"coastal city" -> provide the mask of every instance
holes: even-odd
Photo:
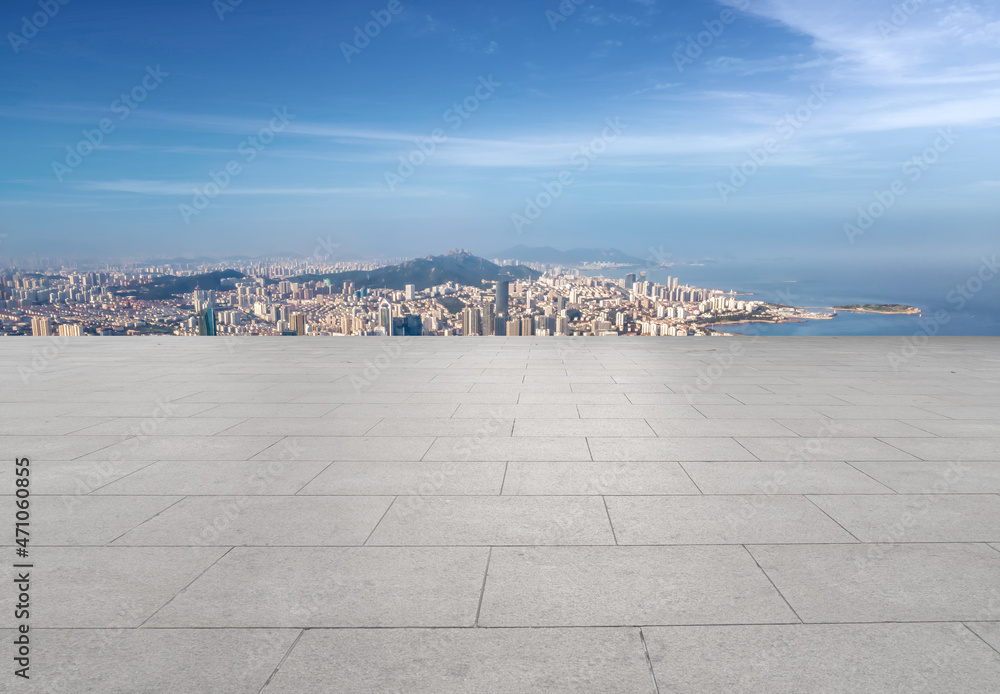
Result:
[[[580,269],[504,260],[485,261],[465,251],[453,251],[446,256],[428,257],[432,275],[444,262],[475,264],[487,278],[434,284],[407,282],[396,288],[342,277],[408,267],[366,263],[321,264],[283,259],[200,265],[183,269],[167,263],[86,271],[51,270],[26,272],[8,269],[0,278],[0,318],[3,335],[65,336],[108,335],[254,336],[279,335],[431,336],[612,336],[616,335],[683,336],[718,334],[726,323],[750,321],[774,322],[829,318],[831,312],[770,304],[720,290],[691,286],[675,276],[658,283],[629,268],[616,278],[583,274]]]

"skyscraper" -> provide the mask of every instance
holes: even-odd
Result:
[[[305,315],[301,313],[292,313],[289,321],[291,330],[293,330],[297,336],[304,336],[306,333]]]
[[[505,320],[508,316],[509,304],[509,281],[503,280],[494,282],[494,287],[496,298],[496,316]]]
[[[391,336],[393,324],[392,321],[392,308],[388,301],[383,298],[379,308],[379,326],[384,328],[386,335]]]
[[[215,336],[216,332],[215,311],[214,313],[215,299],[214,291],[203,291],[197,288],[193,293],[193,301],[198,328],[198,334],[204,336]]]
[[[58,332],[59,336],[69,337],[74,336],[81,336],[82,334],[81,326],[78,324],[64,324],[58,326]]]

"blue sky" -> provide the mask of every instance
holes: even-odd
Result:
[[[342,258],[437,253],[459,245],[484,255],[515,245],[617,246],[635,254],[674,258],[969,259],[996,248],[998,238],[1000,81],[1000,8],[996,2],[913,0],[903,6],[872,0],[755,0],[672,2],[661,0],[454,2],[211,0],[129,3],[88,0],[59,0],[33,1],[11,0],[0,14],[5,39],[0,49],[0,255],[313,254],[320,241]]]

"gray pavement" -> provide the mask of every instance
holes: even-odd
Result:
[[[7,498],[0,537],[0,624],[6,649],[0,691],[200,694],[346,692],[899,693],[1000,692],[1000,339],[934,338],[910,351],[902,338],[397,338],[233,339],[217,338],[23,339],[0,340],[0,496]],[[31,681],[13,677],[14,457],[31,458]]]

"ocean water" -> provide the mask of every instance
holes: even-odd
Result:
[[[636,273],[645,269],[648,279],[663,283],[668,276],[677,276],[682,284],[747,293],[754,299],[803,307],[828,307],[848,304],[893,303],[910,305],[922,309],[923,315],[890,315],[841,312],[832,320],[816,320],[797,323],[731,325],[724,328],[727,332],[767,335],[907,335],[922,334],[999,336],[1000,332],[1000,276],[978,258],[966,264],[935,265],[851,264],[794,263],[789,261],[717,262],[702,265],[635,268]]]

